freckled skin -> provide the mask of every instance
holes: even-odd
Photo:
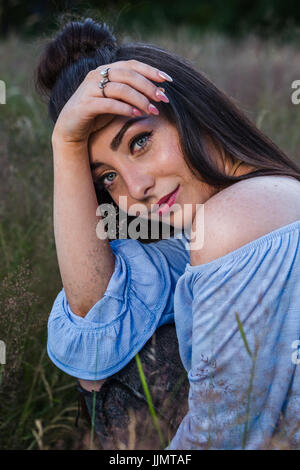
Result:
[[[105,127],[91,136],[89,144],[90,162],[103,162],[105,166],[95,170],[96,177],[106,173],[115,172],[113,183],[108,189],[110,195],[121,208],[126,211],[125,207],[119,201],[120,196],[127,196],[127,212],[135,204],[143,204],[147,207],[150,217],[158,218],[156,214],[150,214],[151,208],[160,199],[180,186],[175,205],[180,209],[162,216],[162,220],[176,227],[192,227],[192,232],[195,233],[197,205],[204,204],[205,214],[205,242],[198,248],[193,250],[191,261],[195,264],[206,262],[233,250],[271,230],[295,220],[299,217],[299,182],[293,178],[285,176],[262,176],[238,182],[223,190],[219,190],[203,181],[192,173],[185,161],[180,146],[176,127],[160,116],[149,116],[144,120],[136,123],[128,129],[118,150],[114,152],[110,147],[110,142],[128,118],[117,116]],[[231,174],[234,162],[221,151],[216,148],[208,137],[204,142],[210,156],[224,174]],[[144,148],[134,143],[134,154],[131,153],[129,146],[131,140],[140,133],[153,131],[153,135],[147,140]],[[233,173],[237,176],[251,172],[256,169],[244,163]]]
[[[179,183],[180,187],[175,203],[184,208],[184,204],[193,204],[191,214],[183,220],[182,214],[170,213],[169,220],[171,225],[184,227],[190,225],[196,212],[196,204],[202,204],[217,191],[209,185],[201,181],[192,174],[185,161],[180,148],[177,129],[165,119],[159,116],[150,116],[146,119],[136,123],[128,129],[124,136],[121,144],[117,151],[113,151],[110,147],[110,142],[128,118],[118,116],[113,120],[107,126],[91,136],[89,143],[90,162],[103,162],[105,166],[95,170],[93,174],[97,177],[111,171],[116,173],[108,190],[112,198],[122,209],[126,210],[119,201],[119,196],[127,196],[127,212],[133,204],[145,204],[150,213],[151,204],[156,204],[162,197],[175,190]],[[135,144],[133,156],[130,152],[129,145],[131,139],[139,133],[153,130],[153,134],[148,140],[144,149]]]

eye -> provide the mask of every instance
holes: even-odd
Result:
[[[131,141],[129,146],[131,154],[136,153],[134,150],[134,147],[137,146],[137,151],[138,151],[145,148],[147,145],[149,138],[152,136],[153,132],[154,131],[147,131],[149,132],[144,132],[134,137]]]
[[[96,181],[101,187],[106,188],[112,185],[114,180],[115,179],[110,177],[113,176],[114,176],[117,174],[114,172],[108,172],[103,175]],[[106,184],[105,181],[106,180],[111,184]]]
[[[133,154],[138,152],[146,147],[150,138],[153,134],[153,129],[152,131],[144,132],[137,135],[132,139],[129,145],[130,152]],[[114,172],[107,172],[100,177],[95,180],[96,184],[101,187],[99,188],[106,189],[112,186],[114,182],[115,178],[117,174]],[[137,146],[137,150],[134,149],[135,146]]]

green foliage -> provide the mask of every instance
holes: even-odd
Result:
[[[295,35],[300,23],[300,9],[297,0],[260,0],[246,1],[230,0],[226,2],[222,0],[191,0],[187,1],[175,0],[117,0],[113,1],[107,0],[98,1],[94,0],[85,1],[79,0],[74,0],[66,5],[64,2],[46,2],[31,0],[25,2],[21,0],[7,0],[3,5],[0,20],[0,34],[4,35],[11,31],[17,31],[26,34],[40,34],[55,28],[57,16],[63,13],[82,14],[86,15],[87,9],[104,18],[113,21],[118,30],[123,29],[124,31],[133,30],[147,32],[160,31],[164,28],[186,25],[199,31],[217,31],[231,35],[237,35],[246,33],[250,31],[263,35],[276,35],[281,31],[288,37]]]

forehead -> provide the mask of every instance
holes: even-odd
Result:
[[[89,140],[89,146],[90,148],[94,147],[97,143],[101,142],[102,144],[107,141],[111,142],[111,140],[121,128],[130,118],[125,116],[115,116],[106,124],[98,130],[90,135]],[[99,124],[101,125],[101,121]]]
[[[88,147],[89,159],[91,164],[100,160],[103,161],[103,156],[108,156],[109,153],[111,159],[112,154],[113,154],[111,146],[113,140],[118,134],[122,128],[130,119],[130,117],[122,116],[115,116],[106,124],[102,128],[97,131],[92,133],[89,138],[88,143]],[[102,116],[98,118],[102,120]]]

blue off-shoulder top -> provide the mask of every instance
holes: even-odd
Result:
[[[131,239],[115,239],[110,244],[115,256],[115,268],[104,295],[91,309],[83,319],[72,312],[63,287],[55,299],[48,322],[48,333],[47,352],[54,364],[69,375],[88,380],[96,380],[106,378],[122,369],[142,348],[160,325],[174,322],[174,296],[177,280],[182,274],[189,259],[189,241],[182,231],[173,237],[147,244]]]
[[[258,449],[284,442],[297,448],[300,440],[300,359],[297,354],[300,340],[300,220],[271,232],[223,256],[203,265],[193,266],[189,263],[188,239],[183,236],[145,245],[133,240],[116,240],[110,244],[116,256],[116,267],[105,294],[83,319],[72,314],[63,289],[57,296],[50,315],[48,326],[48,353],[53,362],[68,374],[87,379],[102,379],[123,368],[141,348],[159,325],[175,320],[180,356],[189,378],[189,409],[167,449]]]

